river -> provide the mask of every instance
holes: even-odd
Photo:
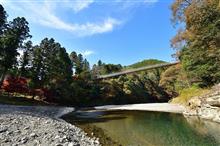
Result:
[[[99,128],[104,132],[104,134],[111,138],[111,139],[124,146],[220,146],[220,124],[215,123],[201,120],[197,118],[186,118],[180,114],[168,113],[156,112],[134,111],[79,111],[70,114],[63,119],[67,120],[67,121],[78,125],[82,128],[89,124]]]

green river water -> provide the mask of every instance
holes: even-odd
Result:
[[[212,122],[201,120],[195,117],[193,118],[186,118],[179,114],[164,113],[156,112],[127,111],[110,111],[106,112],[100,111],[80,111],[72,114],[68,116],[67,121],[81,125],[89,124],[101,128],[107,136],[117,142],[124,146],[220,146],[220,124]]]

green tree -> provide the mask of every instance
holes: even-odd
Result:
[[[103,65],[102,61],[100,59],[97,64],[99,67]]]
[[[99,74],[98,66],[95,64],[92,66],[91,72],[92,78],[94,78],[95,79]]]
[[[33,47],[33,54],[32,65],[30,71],[31,69],[31,80],[30,84],[31,88],[39,88],[44,85],[43,84],[42,82],[45,78],[45,74],[44,69],[45,68],[44,61],[44,56],[43,52],[44,53],[42,49],[39,45]]]
[[[73,69],[76,69],[76,65],[78,58],[77,53],[74,51],[70,53],[70,59],[72,63],[73,67]]]
[[[63,98],[70,98],[71,94],[71,90],[70,85],[72,81],[72,64],[68,54],[65,48],[61,47],[62,46],[53,39],[51,39],[45,38],[45,39],[41,41],[40,45],[36,46],[33,47],[33,57],[32,66],[31,68],[32,74],[30,86],[33,88],[44,88],[48,89],[54,93],[54,97],[59,101]]]
[[[173,22],[176,24],[181,23],[185,23],[185,27],[180,29],[176,36],[172,40],[172,46],[177,49],[177,55],[181,61],[184,68],[187,71],[188,75],[196,81],[201,81],[205,85],[211,85],[215,83],[220,82],[220,41],[220,13],[219,0],[204,0],[200,1],[194,0],[176,0],[173,4],[171,8],[173,13]]]
[[[176,95],[181,90],[185,88],[189,88],[191,84],[190,83],[189,79],[188,79],[187,75],[183,69],[180,64],[179,64],[170,67],[162,73],[160,82],[160,86],[162,86],[165,90],[171,94]]]
[[[23,53],[20,59],[20,67],[19,72],[20,76],[22,76],[29,77],[29,76],[28,72],[30,71],[32,52],[32,43],[33,42],[29,41],[25,43],[22,49]]]
[[[122,67],[119,63],[118,65],[112,64],[106,64],[101,62],[103,61],[99,60],[96,66],[94,66],[92,70],[93,70],[92,72],[94,73],[95,71],[97,75],[103,74],[107,74],[120,71],[122,70]]]
[[[102,72],[101,70],[102,74],[107,74],[115,72],[117,72],[121,71],[122,67],[120,64],[116,65],[112,64],[106,64],[103,66],[103,70]]]
[[[82,63],[82,71],[79,75],[82,79],[87,80],[91,80],[92,75],[90,71],[90,66],[88,61],[86,60],[88,59],[84,59],[84,61]]]
[[[0,86],[2,85],[3,81],[8,70],[14,66],[17,62],[17,56],[19,55],[18,50],[18,48],[21,48],[24,40],[25,40],[30,37],[28,23],[25,18],[21,17],[22,18],[18,17],[8,23],[3,31],[2,35],[0,37],[0,56],[0,65],[2,69],[2,71],[0,81]]]
[[[0,5],[0,35],[2,35],[2,33],[6,24],[7,20],[7,16],[6,12],[1,4]]]
[[[82,54],[78,54],[76,62],[76,70],[75,68],[76,74],[80,75],[78,74],[82,73],[83,69],[83,58]]]
[[[84,59],[83,64],[83,68],[82,66],[83,70],[84,71],[88,71],[89,73],[90,69],[90,65],[88,61],[86,60],[88,59]]]

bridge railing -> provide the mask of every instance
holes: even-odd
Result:
[[[134,69],[131,69],[115,73],[108,74],[104,75],[100,75],[95,78],[97,79],[102,79],[114,77],[126,74],[131,74],[137,72],[148,70],[159,68],[167,66],[172,66],[178,64],[179,64],[179,62],[176,62],[172,63],[165,63],[153,65],[142,67]]]

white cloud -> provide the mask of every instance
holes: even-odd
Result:
[[[88,36],[107,32],[112,31],[114,27],[120,24],[121,23],[117,20],[113,18],[104,18],[106,19],[102,22],[89,22],[82,24],[73,23],[69,23],[65,22],[56,16],[52,13],[45,9],[46,10],[43,10],[43,18],[41,15],[39,19],[35,19],[40,15],[38,15],[39,10],[33,14],[36,16],[32,17],[35,20],[32,20],[37,22],[35,23],[39,23],[42,25],[57,29],[64,30],[71,32],[78,36]],[[41,14],[42,12],[42,11],[40,12]]]
[[[89,22],[84,24],[71,23],[67,23],[63,21],[54,15],[47,13],[45,16],[45,13],[43,19],[40,19],[39,22],[41,24],[50,27],[54,28],[68,31],[73,33],[77,35],[78,36],[87,36],[112,31],[115,26],[120,24],[121,23],[117,20],[112,18],[107,18],[102,22],[93,23]]]
[[[81,23],[73,22],[68,22],[64,20],[60,17],[58,15],[61,9],[68,10],[72,10],[76,15],[83,10],[87,8],[93,3],[105,3],[107,4],[112,2],[116,2],[117,6],[120,7],[123,5],[126,7],[133,7],[138,5],[155,3],[159,0],[112,0],[111,2],[102,0],[38,0],[40,1],[32,0],[0,0],[0,3],[4,4],[16,13],[21,14],[27,18],[31,22],[52,28],[56,29],[61,30],[67,31],[79,37],[95,35],[96,34],[100,34],[113,31],[119,25],[123,24],[123,20],[114,18],[110,15],[109,16],[99,17],[99,21],[91,21]]]
[[[136,8],[139,6],[144,6],[142,5],[147,6],[152,5],[158,2],[160,0],[115,0],[115,2],[119,3],[121,5],[121,9],[125,9]]]
[[[6,5],[6,0],[0,0],[0,4],[4,5],[5,3]]]
[[[64,0],[65,6],[72,8],[76,13],[82,11],[84,9],[88,8],[90,4],[91,4],[95,1],[93,0]]]
[[[80,53],[84,56],[82,57],[87,57],[95,53],[94,51],[90,50],[86,50]]]
[[[78,0],[70,1],[72,0],[56,1],[46,0],[39,2],[25,0],[27,1],[14,2],[13,4],[11,1],[7,1],[8,6],[12,8],[16,7],[15,6],[19,7],[18,11],[22,12],[22,14],[30,20],[35,23],[52,28],[63,30],[73,33],[75,35],[80,37],[87,36],[109,32],[113,30],[116,26],[121,24],[119,20],[109,17],[105,18],[100,22],[92,22],[78,23],[74,23],[66,22],[57,16],[56,13],[59,8],[61,7],[57,7],[61,5],[66,7],[70,7],[75,11],[73,12],[78,12],[84,9],[90,5],[93,1],[94,0]]]

